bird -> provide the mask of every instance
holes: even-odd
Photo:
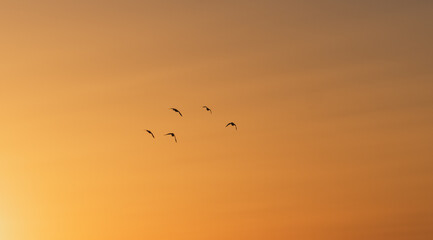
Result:
[[[206,106],[204,106],[202,107],[206,109],[206,111],[209,111],[212,115],[212,110]]]
[[[237,125],[233,122],[231,122],[227,124],[226,127],[232,125],[230,126],[234,126],[237,131]]]
[[[175,108],[169,108],[175,112],[179,113],[181,117],[182,116],[183,116],[179,110]]]
[[[153,138],[155,138],[154,134],[149,130],[145,129]]]
[[[174,137],[176,143],[177,143],[177,139],[174,133],[168,133],[164,135],[169,135],[173,137]]]

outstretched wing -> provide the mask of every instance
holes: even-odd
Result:
[[[232,124],[230,123],[229,122],[226,126],[226,127]]]
[[[180,116],[183,116],[179,110],[175,108],[169,108],[172,110],[180,114]]]
[[[177,139],[175,135],[173,135],[176,143],[177,143]]]
[[[149,130],[145,130],[154,138],[155,138],[154,134]]]

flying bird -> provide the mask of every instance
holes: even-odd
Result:
[[[183,116],[179,110],[175,108],[169,108],[175,112],[179,113],[181,117],[182,116]]]
[[[174,137],[176,144],[177,142],[177,141],[176,137],[174,133],[168,133],[164,135],[169,135],[173,137]]]
[[[212,115],[212,110],[206,106],[204,106],[202,107],[206,109],[206,111],[209,111]]]
[[[147,132],[154,138],[155,138],[154,134],[149,130],[146,129]]]
[[[237,131],[237,125],[233,122],[231,122],[227,124],[226,127],[229,126],[234,126]]]

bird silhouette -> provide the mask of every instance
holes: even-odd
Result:
[[[175,112],[179,113],[181,117],[182,116],[183,116],[179,110],[175,108],[169,108]]]
[[[176,143],[177,143],[177,139],[174,133],[168,133],[164,135],[169,135],[173,137],[174,137]]]
[[[230,126],[234,126],[237,131],[237,125],[233,122],[231,122],[227,124],[226,127],[232,125]]]
[[[206,109],[206,111],[209,111],[212,115],[212,110],[206,106],[204,106],[202,107]]]
[[[155,138],[154,134],[149,130],[146,129],[147,132],[154,138]]]

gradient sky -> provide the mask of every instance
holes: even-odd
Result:
[[[3,0],[0,9],[0,240],[118,240],[122,239],[177,240],[287,240],[418,240],[433,239],[433,2],[425,0],[363,1],[346,0],[274,1],[114,1]],[[178,135],[178,144],[161,134],[172,131]],[[184,119],[169,111],[169,107],[177,107],[184,113]],[[228,121],[237,122],[239,130],[223,128]],[[156,137],[155,141],[143,132],[145,128],[154,130]],[[201,105],[207,105],[215,111],[212,115],[202,110]]]

